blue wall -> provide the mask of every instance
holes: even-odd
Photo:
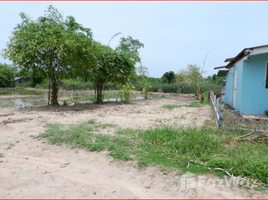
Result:
[[[243,91],[242,96],[243,100],[241,106],[240,112],[246,114],[264,114],[265,111],[268,110],[268,89],[265,89],[265,79],[266,67],[268,60],[268,54],[260,54],[262,55],[251,56],[250,60],[244,61],[244,66],[243,75],[244,79],[243,84]]]
[[[264,111],[268,110],[268,89],[265,89],[265,84],[264,86],[265,80],[266,64],[268,61],[268,54],[260,54],[262,55],[251,56],[250,60],[241,61],[237,62],[234,67],[230,69],[227,75],[226,80],[225,102],[231,106],[237,111],[243,114],[264,114]],[[235,71],[237,74],[237,80],[236,101],[234,105],[234,81]]]
[[[242,97],[241,99],[242,91],[242,87],[243,75],[242,77],[243,71],[243,61],[240,61],[236,63],[234,67],[230,69],[227,75],[226,80],[226,88],[225,95],[226,93],[225,99],[225,103],[229,104],[231,107],[235,108],[236,111],[239,111],[241,103]],[[234,93],[235,73],[237,73],[237,77],[236,92],[236,100],[234,103]]]

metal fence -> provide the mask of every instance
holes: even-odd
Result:
[[[213,91],[210,91],[210,100],[212,104],[215,116],[215,118],[216,124],[218,128],[222,126],[223,124],[224,105],[225,92],[225,88],[226,82],[224,81],[222,85],[222,91],[220,97],[217,98],[217,94],[216,96]]]

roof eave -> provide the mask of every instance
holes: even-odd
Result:
[[[227,66],[220,66],[218,67],[214,67],[214,70],[220,69],[224,69],[225,68],[226,70]]]

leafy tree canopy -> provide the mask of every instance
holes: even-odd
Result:
[[[8,87],[13,85],[13,81],[15,77],[15,73],[14,69],[11,65],[3,64],[0,63],[0,87]]]
[[[89,75],[91,76],[91,80],[94,82],[96,91],[97,93],[97,103],[101,103],[103,100],[103,92],[104,84],[108,82],[111,82],[115,84],[124,84],[128,81],[130,77],[134,75],[135,68],[134,63],[127,55],[125,52],[121,52],[121,53],[114,50],[108,46],[103,45],[97,42],[94,42],[95,54],[97,62],[97,68],[92,70],[92,71]]]
[[[196,65],[189,64],[187,68],[187,74],[188,80],[192,86],[193,85],[195,87],[199,87],[200,84],[203,79],[202,76],[200,67],[199,67]]]
[[[59,11],[50,5],[44,16],[40,17],[36,20],[33,20],[24,13],[20,14],[22,22],[15,27],[7,47],[4,51],[4,56],[13,61],[14,64],[22,69],[30,71],[34,69],[36,72],[41,73],[48,77],[52,84],[52,104],[57,106],[58,88],[59,80],[63,77],[73,76],[74,75],[81,72],[81,68],[87,67],[88,68],[92,68],[94,59],[91,49],[92,43],[92,34],[91,30],[82,26],[75,21],[74,17],[70,16],[65,19]]]
[[[134,39],[130,36],[126,37],[128,38],[122,37],[119,44],[120,45],[116,48],[116,52],[117,51],[122,54],[126,54],[127,58],[128,57],[135,63],[141,62],[141,60],[139,54],[139,50],[140,48],[144,48],[144,44],[139,41],[140,40]]]
[[[162,77],[161,78],[162,83],[168,83],[168,84],[172,83],[176,81],[176,77],[174,72],[173,71],[169,71],[169,72],[164,73]]]

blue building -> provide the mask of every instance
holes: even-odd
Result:
[[[226,78],[225,103],[229,105],[237,112],[241,114],[256,115],[268,115],[268,45],[262,45],[264,46],[259,46],[248,48],[243,49],[238,55],[233,58],[229,58],[224,61],[229,63],[225,66],[213,68],[216,69],[220,69],[225,68],[228,70]]]

